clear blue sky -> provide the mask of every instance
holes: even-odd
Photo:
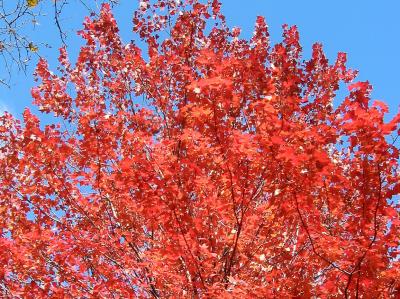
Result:
[[[334,59],[340,50],[348,53],[348,66],[359,70],[359,80],[369,80],[374,86],[373,97],[388,102],[392,114],[398,111],[400,100],[400,60],[399,56],[400,42],[400,0],[394,0],[346,0],[325,1],[309,0],[288,0],[284,1],[270,0],[222,0],[222,8],[227,18],[229,25],[241,27],[243,36],[250,37],[253,31],[256,15],[264,15],[268,23],[273,42],[279,41],[281,36],[281,24],[298,25],[305,58],[309,57],[311,46],[314,42],[322,42],[329,58]],[[7,109],[18,117],[25,106],[31,106],[30,90],[35,84],[32,78],[34,63],[27,69],[27,76],[21,73],[13,75],[11,89],[0,88],[0,110]],[[79,0],[71,1],[69,5],[65,10],[61,21],[68,32],[68,41],[71,57],[75,57],[80,44],[80,38],[75,35],[73,28],[80,29],[83,18],[86,13],[82,8],[76,9]],[[51,17],[39,19],[40,25],[30,35],[35,39],[55,45],[53,49],[45,49],[41,52],[50,62],[51,66],[55,69],[58,54],[57,47],[60,43],[57,32]],[[135,0],[120,0],[121,4],[115,8],[115,14],[124,40],[128,41],[132,39],[131,30],[132,9],[139,3]],[[47,6],[43,6],[43,12],[49,11]],[[5,75],[0,73],[0,78]]]

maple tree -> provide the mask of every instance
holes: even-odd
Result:
[[[228,29],[217,0],[206,2],[161,0],[156,2],[142,1],[133,18],[133,30],[147,46],[145,54],[134,41],[124,44],[120,39],[116,22],[108,5],[103,5],[100,17],[87,18],[79,34],[86,40],[74,65],[70,64],[65,48],[60,49],[58,74],[51,72],[46,61],[41,59],[35,72],[40,84],[31,93],[41,112],[54,114],[59,121],[43,126],[38,118],[26,108],[22,122],[7,113],[0,118],[0,227],[0,286],[3,297],[108,298],[154,297],[231,298],[241,296],[248,298],[393,298],[400,294],[399,247],[399,151],[396,141],[399,134],[400,113],[385,123],[384,116],[388,109],[384,103],[370,100],[371,87],[368,82],[355,82],[356,72],[345,68],[346,55],[340,52],[335,63],[329,64],[320,44],[314,44],[310,60],[303,60],[297,27],[283,26],[283,41],[272,47],[264,18],[258,16],[253,37],[249,40],[241,39],[239,28]],[[337,107],[332,105],[341,84],[348,84],[348,93]]]

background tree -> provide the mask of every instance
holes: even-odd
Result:
[[[0,83],[7,85],[14,71],[25,71],[28,64],[34,56],[39,56],[41,52],[41,48],[55,46],[47,43],[39,43],[27,33],[30,29],[35,28],[40,31],[40,21],[49,18],[54,18],[54,26],[58,29],[60,40],[65,47],[67,45],[66,41],[67,37],[66,31],[72,28],[63,22],[63,8],[71,2],[66,0],[17,0],[9,1],[0,0],[0,53],[2,60],[0,65],[8,71],[8,77],[0,78]],[[88,14],[96,14],[94,7],[99,6],[96,0],[88,1],[74,0],[81,5],[75,5],[76,9],[86,9]],[[108,3],[112,4],[116,4],[118,0],[109,0]]]
[[[148,47],[144,55],[135,42],[122,44],[109,5],[104,5],[98,18],[86,19],[81,35],[86,41],[74,65],[69,62],[66,50],[61,48],[59,74],[52,73],[44,59],[38,63],[36,74],[41,83],[31,93],[41,112],[54,114],[61,122],[42,127],[38,118],[27,109],[22,124],[7,113],[1,117],[0,201],[1,250],[0,283],[4,297],[87,297],[91,298],[174,297],[228,298],[242,296],[250,298],[294,297],[349,298],[387,298],[399,295],[399,217],[397,196],[399,192],[399,151],[396,143],[399,133],[400,113],[387,123],[382,119],[388,107],[382,102],[370,102],[371,87],[367,81],[348,84],[349,93],[337,108],[332,104],[341,83],[350,83],[357,74],[345,67],[346,55],[340,52],[333,65],[328,62],[319,44],[314,45],[311,60],[303,61],[296,27],[283,26],[283,41],[271,47],[266,22],[259,16],[251,41],[240,39],[240,29],[227,27],[218,2],[172,1],[142,2],[133,17],[134,29]]]

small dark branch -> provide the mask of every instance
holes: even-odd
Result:
[[[232,253],[227,263],[227,269],[225,275],[225,281],[227,281],[230,275],[232,267],[236,253],[239,239],[243,225],[244,212],[242,210],[242,213],[240,221],[238,225],[238,229],[237,231],[235,240],[233,248]]]
[[[348,282],[345,289],[345,297],[349,299],[348,290],[352,279],[352,275],[358,271],[359,272],[361,271],[361,266],[368,252],[376,241],[379,228],[379,225],[377,217],[378,217],[378,212],[380,205],[382,197],[382,187],[381,168],[378,161],[378,180],[379,184],[378,197],[376,205],[374,211],[374,219],[373,217],[374,225],[374,234],[372,239],[367,248],[362,255],[352,271],[349,276]],[[358,293],[358,280],[357,282],[357,295]],[[360,274],[360,272],[359,275],[358,279],[359,281]],[[358,298],[358,296],[355,297]]]
[[[155,298],[160,298],[159,292],[158,292],[154,283],[153,284],[154,280],[150,274],[150,270],[145,265],[144,269],[144,273],[145,279],[150,286],[150,290],[148,290],[151,295]],[[140,257],[140,252],[136,245],[131,242],[128,242],[129,247],[132,249],[135,254],[137,259],[139,262],[143,262],[143,260],[141,256]]]
[[[62,30],[59,19],[62,9],[62,8],[65,4],[65,2],[62,3],[60,8],[58,8],[57,3],[60,0],[55,0],[54,3],[54,17],[55,23],[57,27],[62,44],[66,47],[66,40],[65,42],[66,35],[64,31]]]
[[[359,285],[361,273],[361,271],[358,272],[356,287],[356,298],[359,298]]]
[[[4,81],[6,80],[0,79],[0,84],[6,86],[8,88],[10,88],[10,85],[6,82]]]
[[[175,209],[172,209],[175,220],[177,223],[179,227],[179,230],[182,236],[185,243],[187,249],[191,257],[195,264],[196,269],[201,282],[204,289],[206,288],[205,282],[202,276],[200,267],[196,258],[193,254],[190,247],[188,242],[183,228],[180,219],[179,219]]]
[[[311,236],[309,231],[308,226],[305,221],[299,207],[298,199],[296,194],[294,194],[295,199],[296,203],[296,209],[298,214],[300,218],[301,223],[306,233],[311,245],[313,253],[330,265],[334,268],[347,275],[351,275],[352,274],[345,270],[344,270],[332,262],[317,251],[315,247],[314,241]]]

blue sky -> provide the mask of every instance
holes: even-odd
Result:
[[[229,26],[242,27],[242,37],[250,37],[253,31],[256,15],[265,15],[268,24],[273,42],[279,41],[282,33],[281,26],[285,23],[298,26],[305,59],[310,56],[311,45],[315,42],[322,42],[328,58],[335,59],[337,52],[342,51],[348,53],[348,66],[359,70],[359,80],[368,80],[374,85],[373,98],[382,100],[389,104],[391,115],[397,112],[400,102],[400,60],[399,56],[400,42],[400,1],[396,0],[375,1],[371,0],[346,0],[326,1],[306,0],[302,1],[294,0],[279,1],[275,0],[222,0],[222,9],[227,18]],[[20,73],[14,73],[10,89],[0,87],[0,110],[7,109],[18,117],[26,106],[31,106],[30,90],[35,84],[32,78],[35,62],[27,70],[27,75]],[[39,19],[39,24],[35,30],[26,32],[35,40],[50,44],[55,47],[42,49],[42,53],[50,62],[51,67],[55,69],[57,65],[56,61],[58,54],[57,49],[60,41],[51,16]],[[75,56],[82,40],[73,32],[81,27],[83,17],[88,13],[81,8],[77,9],[79,0],[74,0],[65,8],[61,21],[68,33],[68,44],[71,57]],[[115,14],[124,40],[128,41],[132,39],[131,30],[132,9],[139,3],[135,0],[120,0],[121,4],[115,8]],[[0,69],[0,77],[5,77],[3,65]],[[45,13],[48,9],[45,2],[42,8]]]

